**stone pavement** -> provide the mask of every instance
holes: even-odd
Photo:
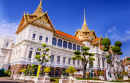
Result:
[[[35,83],[31,81],[19,80],[13,80],[13,78],[9,77],[0,77],[0,83]]]

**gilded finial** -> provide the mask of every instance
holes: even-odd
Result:
[[[84,11],[84,24],[86,24],[85,13],[85,8]]]
[[[25,10],[24,12],[24,17],[25,15]]]
[[[28,11],[27,10],[27,15],[29,15]]]
[[[39,6],[40,7],[42,7],[42,0],[41,0]]]
[[[106,33],[106,39],[107,37],[107,31]]]

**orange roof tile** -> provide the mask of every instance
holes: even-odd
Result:
[[[101,38],[95,38],[97,39],[93,39],[93,41],[97,41]]]
[[[80,41],[81,40],[73,36],[60,31],[56,30],[56,33],[60,34],[73,39]]]
[[[103,49],[103,47],[100,47],[100,49]]]

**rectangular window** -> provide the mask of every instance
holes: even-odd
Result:
[[[54,59],[54,55],[51,55],[51,60],[53,63]]]
[[[78,59],[78,66],[80,62]]]
[[[57,56],[57,62],[60,62],[60,56]]]
[[[76,50],[76,44],[73,44],[73,50]]]
[[[32,55],[32,51],[30,51],[29,56],[30,59]]]
[[[84,64],[82,60],[82,66]]]
[[[65,63],[66,59],[66,57],[63,57],[63,63]]]
[[[73,60],[73,64],[75,64],[75,60]]]
[[[42,40],[42,36],[39,36],[39,40]]]
[[[9,43],[10,42],[6,42],[6,45],[4,46],[8,47]]]
[[[68,58],[68,64],[72,63],[71,62],[71,58]]]
[[[84,47],[82,45],[81,47],[81,52],[83,52],[82,48]]]
[[[33,34],[33,38],[35,39],[36,35],[37,34]]]
[[[48,42],[48,37],[46,37],[46,42]]]
[[[40,52],[36,52],[36,55],[40,55]]]
[[[80,45],[77,45],[77,50],[80,51]]]

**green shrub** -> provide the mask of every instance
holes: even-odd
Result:
[[[123,44],[119,41],[116,41],[115,44],[115,46],[117,46],[121,47],[122,45]]]
[[[4,76],[10,76],[11,74],[10,70],[9,69],[4,71]]]
[[[102,40],[102,44],[108,46],[112,43],[111,42],[109,38],[105,38]]]

